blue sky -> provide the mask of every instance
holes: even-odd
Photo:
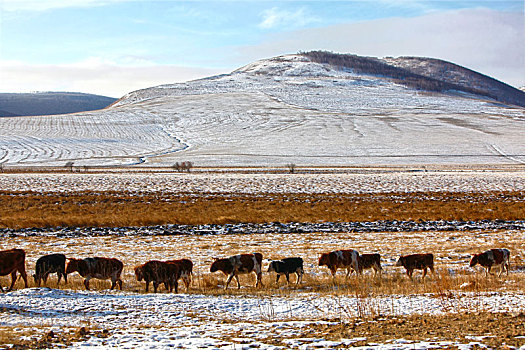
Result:
[[[329,1],[260,1],[256,0],[234,1],[167,1],[111,0],[0,0],[0,92],[68,90],[103,94],[118,97],[135,89],[187,80],[230,71],[257,59],[305,50],[320,49],[374,56],[418,55],[435,57],[452,61],[495,77],[515,86],[525,85],[524,10],[523,1],[425,1],[421,0]]]

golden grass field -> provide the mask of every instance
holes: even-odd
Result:
[[[195,263],[193,283],[187,293],[181,282],[179,293],[215,296],[295,297],[306,293],[333,298],[334,304],[342,296],[353,296],[359,299],[360,310],[348,310],[349,321],[341,322],[338,327],[312,323],[297,330],[297,337],[322,337],[329,339],[363,336],[369,339],[356,345],[365,345],[371,341],[382,342],[391,339],[467,339],[472,334],[492,334],[484,344],[496,347],[504,341],[508,346],[520,347],[525,333],[523,312],[490,312],[481,297],[485,293],[525,293],[525,232],[518,230],[497,230],[409,232],[379,232],[230,234],[146,236],[134,234],[132,228],[123,229],[125,234],[108,236],[45,237],[45,227],[123,227],[170,224],[207,224],[293,222],[342,222],[388,220],[456,220],[465,221],[525,219],[525,193],[521,191],[377,193],[356,194],[240,193],[149,193],[103,192],[39,193],[2,190],[0,194],[0,228],[20,229],[38,227],[44,229],[44,236],[4,236],[0,241],[0,250],[17,247],[25,249],[30,288],[34,286],[32,275],[36,260],[42,255],[59,252],[77,258],[95,256],[116,257],[125,263],[123,278],[125,292],[144,294],[144,283],[137,282],[133,273],[133,267],[153,259],[161,260],[189,258]],[[110,336],[104,330],[94,327],[86,332],[79,327],[68,329],[60,334],[48,334],[48,328],[22,327],[4,327],[0,326],[0,344],[15,344],[18,349],[49,348],[87,339],[91,335],[98,337]],[[341,270],[334,281],[327,269],[318,267],[319,254],[338,249],[355,249],[362,253],[381,253],[384,272],[381,277],[374,277],[371,270],[361,277],[352,274],[347,280]],[[227,291],[223,289],[226,276],[208,271],[213,258],[260,251],[264,258],[263,288],[254,289],[255,276],[241,276],[242,289],[238,290],[234,280]],[[423,295],[440,299],[445,315],[380,316],[377,297]],[[467,267],[471,255],[495,247],[508,248],[511,252],[511,274],[486,277],[482,269]],[[286,285],[282,277],[278,288],[275,284],[275,275],[267,273],[268,260],[300,255],[305,261],[305,275],[301,286]],[[416,270],[414,280],[409,279],[402,268],[393,266],[400,255],[423,252],[434,253],[436,272],[422,281],[420,272]],[[59,288],[83,291],[82,279],[76,274],[72,274],[67,285],[60,284]],[[91,280],[91,289],[107,290],[111,282]],[[285,347],[282,339],[268,337],[266,343]],[[56,274],[48,279],[48,287],[56,288]],[[236,333],[222,335],[225,341],[235,339]],[[3,276],[0,282],[5,287],[10,281],[10,277]],[[23,288],[22,281],[18,280],[14,289]],[[423,325],[428,331],[414,333]],[[0,315],[12,311],[0,309]],[[479,298],[462,298],[468,294]]]
[[[127,193],[49,193],[45,194],[1,191],[0,196],[0,227],[14,228],[71,226],[86,227],[94,226],[103,227],[142,226],[168,224],[186,224],[190,225],[207,224],[285,222],[338,222],[392,220],[460,220],[464,221],[495,220],[519,220],[525,218],[525,192],[498,192],[468,193],[436,192],[361,194],[214,194],[197,195],[188,193],[135,195]]]

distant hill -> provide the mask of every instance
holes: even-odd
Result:
[[[460,92],[486,97],[502,103],[525,107],[525,92],[487,76],[453,63],[433,58],[415,57],[382,58],[368,57],[346,54],[339,54],[323,51],[312,51],[303,54],[314,62],[328,64],[341,70],[349,70],[361,74],[367,74],[380,75],[402,85],[418,90],[443,93]]]
[[[105,108],[115,102],[115,98],[108,97],[90,94],[67,92],[39,92],[35,93],[0,93],[0,117],[21,116],[30,116],[47,115],[64,114],[96,110]]]
[[[73,162],[75,166],[110,166],[127,165],[169,167],[189,161],[199,167],[282,167],[286,165],[331,167],[336,166],[374,166],[393,165],[403,167],[434,165],[507,165],[523,167],[525,160],[523,141],[525,126],[523,120],[525,93],[491,78],[451,63],[429,58],[374,58],[317,51],[268,58],[253,62],[230,73],[181,83],[163,85],[130,92],[107,108],[97,111],[41,117],[0,118],[0,161],[7,166],[64,166]],[[320,176],[317,190],[325,192],[324,181]],[[0,104],[0,110],[10,111]],[[378,190],[384,185],[377,182]]]

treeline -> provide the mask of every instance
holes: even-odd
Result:
[[[400,57],[399,60],[413,60],[419,62],[424,62],[428,65],[430,65],[434,68],[429,72],[425,72],[421,66],[415,65],[410,70],[415,73],[429,76],[434,78],[438,77],[442,80],[462,86],[463,88],[470,87],[485,92],[485,95],[489,93],[495,96],[498,101],[525,107],[525,92],[495,79],[491,77],[453,63],[433,58],[409,57]],[[458,76],[463,79],[459,82]]]
[[[489,85],[487,89],[481,89],[446,81],[410,71],[409,69],[403,68],[388,64],[377,58],[360,56],[348,54],[340,54],[324,51],[312,51],[301,53],[314,62],[324,64],[328,64],[340,70],[350,70],[356,73],[380,76],[388,78],[401,85],[418,90],[436,92],[445,92],[454,90],[487,97],[501,102],[514,104],[521,106],[525,106],[525,94],[519,90],[488,77],[495,83],[506,86],[505,93],[494,93],[494,88],[490,89],[493,85]],[[443,70],[453,69],[457,68],[444,66]]]

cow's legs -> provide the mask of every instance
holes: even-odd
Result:
[[[288,285],[290,284],[289,275],[289,274],[287,271],[285,274]]]
[[[412,269],[408,269],[407,268],[406,273],[411,280],[412,278],[413,271]]]
[[[302,269],[298,269],[296,272],[297,277],[296,284],[297,285],[302,282],[303,271]]]
[[[90,278],[88,276],[84,281],[84,285],[87,291],[88,289],[89,291],[89,282]]]
[[[276,279],[276,284],[278,288],[279,284],[278,282],[280,278],[280,274],[278,273],[277,272]]]
[[[175,291],[175,293],[178,293],[178,280],[175,280],[173,284],[173,288]]]
[[[111,279],[111,288],[109,289],[113,290],[115,288],[116,284],[116,279],[117,278],[113,277]]]
[[[256,286],[254,287],[258,287],[260,284],[262,287],[262,273],[256,273]]]
[[[240,284],[239,276],[237,275],[235,275],[235,279],[236,279],[238,285],[238,289],[240,289],[241,285]]]
[[[233,278],[234,277],[234,273],[231,273],[228,277],[226,282],[225,289],[227,289],[229,285],[229,284]]]
[[[10,288],[7,290],[8,292],[12,290],[17,279],[16,270],[15,270],[11,273],[12,281]]]
[[[153,281],[154,294],[155,292],[156,294],[159,284],[157,281]]]
[[[150,281],[146,279],[145,281],[146,283],[145,292],[148,292],[149,286]]]
[[[22,277],[22,278],[24,281],[25,288],[28,288],[27,273],[26,275],[25,266],[25,262],[21,269],[19,269],[20,274]]]
[[[422,279],[423,281],[424,279],[427,274],[427,270],[426,266],[423,270],[423,274]]]
[[[123,282],[120,277],[117,279],[118,286],[119,284],[119,289],[122,290]]]

